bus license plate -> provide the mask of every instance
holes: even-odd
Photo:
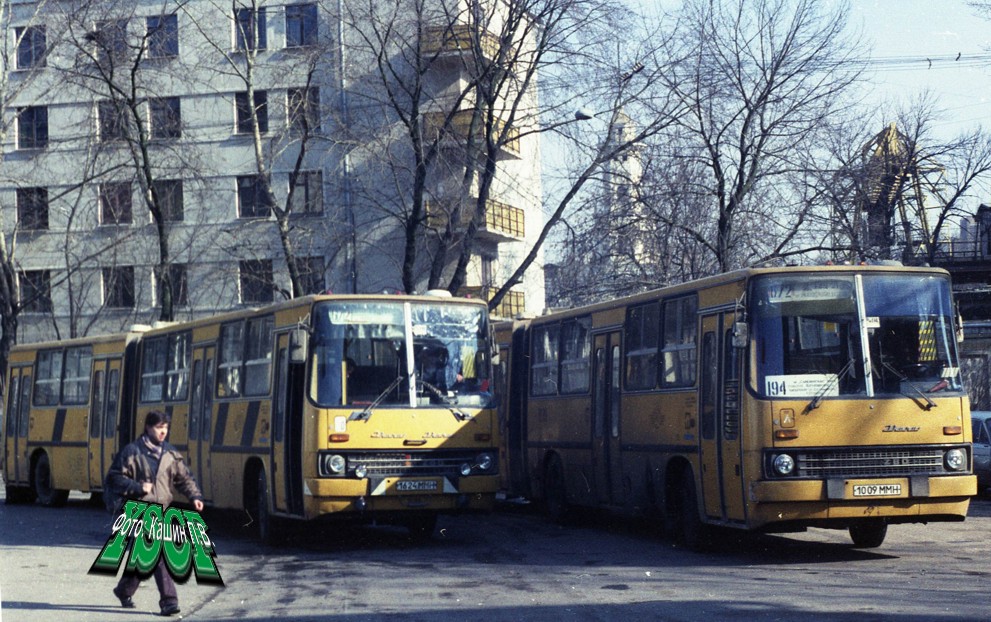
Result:
[[[422,491],[436,491],[438,488],[438,482],[435,480],[401,480],[396,483],[396,490],[401,492]]]
[[[868,484],[864,485],[853,485],[853,497],[871,497],[894,496],[900,496],[902,492],[902,484]]]

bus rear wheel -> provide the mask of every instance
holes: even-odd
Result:
[[[855,548],[877,548],[882,544],[886,536],[887,524],[883,520],[877,519],[870,519],[850,525],[849,532]]]
[[[65,504],[69,494],[69,490],[60,490],[53,487],[52,482],[52,475],[50,463],[47,454],[41,454],[35,464],[34,471],[34,489],[38,500],[42,505],[52,507],[58,507]]]

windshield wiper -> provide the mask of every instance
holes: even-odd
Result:
[[[368,421],[372,413],[372,409],[376,408],[383,399],[394,389],[395,389],[404,378],[405,377],[401,374],[368,405],[363,410],[352,412],[348,419],[349,421],[362,420]]]
[[[425,381],[421,381],[423,385],[438,397],[459,421],[466,421],[472,419],[472,415],[464,412],[456,407],[457,403],[456,398],[451,398],[446,395],[437,387]]]
[[[852,368],[855,360],[852,357],[827,384],[823,386],[807,407],[807,413],[818,408],[826,394],[833,386],[835,384],[839,382],[840,378],[848,374]]]
[[[938,405],[935,402],[927,396],[925,392],[921,390],[921,388],[913,382],[904,374],[897,369],[887,361],[882,361],[882,365],[890,371],[902,382],[906,383],[926,401],[926,405],[923,409],[927,411]]]

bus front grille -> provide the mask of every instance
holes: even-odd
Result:
[[[949,473],[944,464],[944,449],[939,447],[893,447],[797,451],[794,455],[796,460],[797,477],[814,478],[859,477],[893,477],[926,474],[935,475]]]
[[[435,476],[459,476],[462,464],[474,465],[478,452],[436,452],[410,453],[377,452],[375,453],[347,454],[349,468],[359,465],[365,465],[369,477],[412,477]]]

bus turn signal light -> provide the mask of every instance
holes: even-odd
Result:
[[[775,430],[774,435],[775,439],[780,440],[792,440],[798,438],[799,434],[798,430],[792,429],[788,429],[784,430]]]
[[[334,443],[347,442],[349,439],[349,434],[345,433],[336,433],[329,435],[329,442]]]
[[[954,436],[962,434],[962,426],[943,426],[943,434],[949,436]]]

